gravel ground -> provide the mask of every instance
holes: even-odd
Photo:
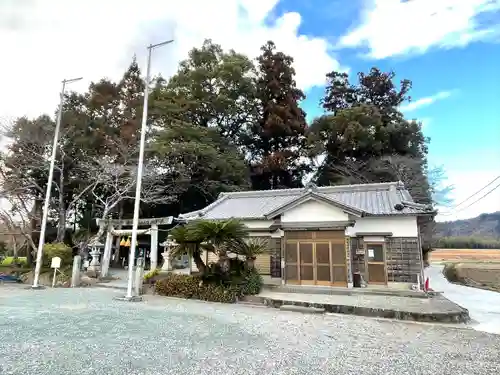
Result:
[[[470,330],[431,325],[379,320],[350,316],[328,315],[308,315],[250,306],[213,304],[149,296],[145,302],[137,303],[119,302],[112,299],[119,292],[107,289],[49,289],[36,291],[0,285],[0,374],[46,375],[81,374],[91,375],[134,374],[233,374],[337,374],[398,374],[492,374],[500,372],[500,336]]]

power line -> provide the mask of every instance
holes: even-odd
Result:
[[[458,204],[452,207],[452,209],[455,209],[462,205],[488,187],[498,180],[500,179],[500,175],[493,180],[482,188]]]
[[[498,188],[500,187],[500,183],[490,190],[485,194],[478,199],[467,206],[466,207],[461,209],[456,212],[458,212],[462,211],[470,207],[483,199],[494,191]]]
[[[477,191],[458,204],[451,207],[450,206],[450,211],[448,211],[440,213],[440,215],[447,216],[449,216],[454,214],[463,210],[464,209],[456,210],[456,209],[484,190],[495,182],[500,179],[500,176],[497,176],[497,177]],[[487,193],[487,194],[471,204],[472,205],[476,203],[480,200],[486,196],[491,192]],[[470,207],[471,206],[467,206],[466,208]],[[496,188],[492,189],[495,190]]]
[[[454,212],[450,213],[446,213],[443,215],[447,216],[460,212],[472,206],[486,197],[494,191],[500,187],[500,183],[490,190],[485,194],[470,204]],[[486,186],[485,187],[486,187],[492,184],[491,183]],[[498,179],[499,177],[500,179],[500,176],[497,178]],[[495,179],[493,182],[496,180],[496,179]],[[484,188],[483,189],[480,190],[484,190]]]

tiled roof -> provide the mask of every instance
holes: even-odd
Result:
[[[320,195],[344,205],[359,209],[365,216],[396,215],[411,215],[428,214],[433,212],[430,207],[414,203],[412,198],[401,182],[384,183],[320,187],[306,186],[306,188],[259,191],[250,191],[226,193],[222,193],[217,200],[202,210],[180,215],[187,219],[197,217],[207,219],[226,219],[234,217],[248,219],[265,218],[267,214],[289,203],[314,190],[315,194]]]

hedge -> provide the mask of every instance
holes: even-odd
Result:
[[[255,269],[244,274],[242,279],[238,281],[234,280],[229,283],[220,282],[207,279],[200,276],[173,274],[169,274],[164,278],[156,282],[155,287],[156,293],[160,295],[190,299],[196,299],[214,302],[233,303],[237,301],[239,297],[246,295],[251,295],[258,294],[263,286],[262,278]]]
[[[51,263],[51,259],[54,257],[61,257],[61,267],[66,267],[72,265],[72,249],[67,245],[63,243],[50,243],[44,245],[43,252],[43,265],[49,267],[50,267]]]
[[[184,298],[189,299],[197,299],[206,301],[232,303],[236,302],[238,294],[236,289],[226,288],[222,285],[210,284],[203,283],[202,278],[198,276],[171,274],[168,274],[164,279],[157,281],[156,286],[156,291],[159,295]]]

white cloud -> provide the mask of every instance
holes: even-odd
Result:
[[[366,0],[367,5],[362,14],[362,23],[341,38],[339,45],[343,47],[367,47],[369,51],[369,56],[378,59],[411,53],[422,53],[433,47],[450,48],[464,46],[472,42],[489,38],[497,35],[500,30],[498,23],[491,25],[481,25],[477,17],[482,15],[500,10],[500,0]]]
[[[442,91],[431,96],[422,98],[416,100],[400,106],[400,110],[406,112],[410,112],[418,109],[422,107],[428,106],[439,100],[448,98],[452,95],[452,91]]]
[[[4,57],[0,61],[3,89],[0,93],[0,116],[38,115],[42,112],[52,113],[56,108],[61,79],[83,76],[84,81],[71,85],[71,89],[84,90],[90,81],[105,77],[118,79],[136,52],[140,66],[145,65],[145,45],[173,38],[175,42],[154,52],[153,73],[161,73],[166,77],[174,72],[179,61],[187,56],[190,49],[201,44],[205,38],[211,38],[225,48],[232,48],[253,57],[258,55],[260,46],[268,40],[274,40],[279,49],[294,57],[298,85],[304,89],[324,84],[326,72],[339,68],[338,62],[329,55],[329,46],[327,40],[298,34],[298,28],[301,23],[301,15],[293,12],[285,13],[269,26],[263,21],[271,14],[278,0],[221,0],[203,1],[195,0],[173,1],[146,0],[139,2],[132,0],[50,0],[2,0],[0,7],[0,49]]]
[[[466,200],[468,201],[455,209],[443,207],[438,207],[440,212],[436,219],[439,221],[449,221],[476,217],[483,213],[488,213],[500,211],[500,187],[476,203],[473,202],[480,198],[497,185],[498,181],[470,199],[466,199],[481,189],[495,178],[500,175],[500,168],[495,169],[463,170],[451,170],[447,171],[448,178],[445,184],[454,186],[454,190],[451,195],[454,199],[454,204],[457,205]]]

